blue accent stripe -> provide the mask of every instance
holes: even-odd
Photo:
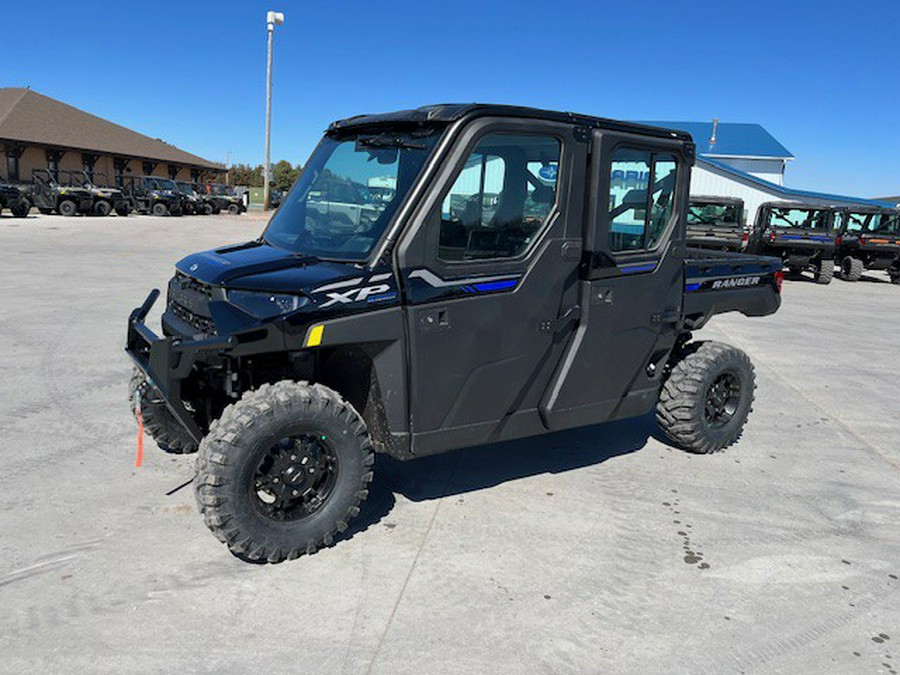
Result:
[[[518,279],[509,279],[505,280],[500,280],[491,282],[477,283],[473,285],[475,289],[480,292],[485,292],[505,290],[515,287],[518,283]]]
[[[699,289],[701,285],[701,283],[693,283],[689,284],[686,284],[685,289],[685,290],[689,292],[691,291],[695,291]]]
[[[805,240],[821,242],[825,242],[832,241],[830,237],[823,235],[805,237],[801,235],[793,235],[785,234],[783,235],[779,235],[781,239],[788,240]]]
[[[656,269],[657,265],[656,263],[651,263],[647,264],[641,264],[629,266],[623,266],[620,268],[623,274],[628,274],[647,271],[652,271]]]

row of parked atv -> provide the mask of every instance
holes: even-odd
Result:
[[[744,202],[738,198],[691,196],[687,219],[687,244],[694,247],[765,255],[780,258],[792,277],[800,277],[804,271],[811,271],[817,284],[829,284],[835,275],[836,267],[840,277],[847,281],[858,281],[866,269],[887,271],[892,283],[900,285],[900,209],[890,209],[869,205],[824,206],[798,202],[768,202],[760,206],[752,225],[746,225]]]
[[[0,212],[7,207],[16,217],[25,217],[33,206],[43,214],[55,213],[66,216],[87,215],[107,216],[113,213],[124,217],[132,213],[166,216],[218,214],[225,211],[236,216],[246,210],[243,200],[230,186],[212,183],[196,183],[153,176],[118,177],[114,186],[110,185],[104,174],[89,175],[86,171],[37,169],[32,172],[32,183],[28,185],[9,184],[0,177]]]

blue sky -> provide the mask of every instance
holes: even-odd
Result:
[[[849,3],[796,0],[662,2],[655,0],[608,2],[604,0],[532,1],[331,0],[115,1],[5,3],[1,86],[26,86],[211,159],[259,163],[263,155],[266,9],[284,11],[287,22],[276,29],[272,158],[303,162],[329,120],[351,115],[450,101],[499,102],[569,110],[622,119],[719,120],[760,123],[797,156],[786,172],[788,186],[863,196],[900,195],[900,2],[883,0]]]

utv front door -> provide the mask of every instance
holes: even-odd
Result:
[[[544,430],[538,411],[539,402],[578,318],[578,265],[580,261],[588,135],[572,125],[554,122],[481,118],[467,124],[448,153],[429,192],[396,251],[406,299],[410,371],[410,424],[414,454],[427,454],[457,447],[536,433]]]
[[[655,404],[666,359],[675,342],[683,292],[684,225],[682,217],[688,201],[691,156],[685,156],[683,141],[662,139],[598,130],[593,137],[590,209],[585,230],[585,252],[579,285],[580,322],[541,402],[540,411],[548,428],[557,429],[643,414]]]

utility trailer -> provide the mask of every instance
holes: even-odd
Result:
[[[260,238],[184,257],[168,285],[160,337],[145,322],[160,292],[155,289],[127,320],[126,350],[136,365],[130,401],[163,451],[198,452],[195,496],[207,526],[238,557],[278,563],[331,544],[358,513],[372,479],[375,452],[405,459],[655,412],[658,425],[674,445],[696,453],[716,452],[738,441],[754,400],[754,369],[746,353],[722,343],[692,339],[711,317],[727,311],[762,317],[779,309],[782,272],[781,259],[690,249],[685,244],[685,225],[694,143],[682,132],[574,114],[496,105],[442,105],[334,122]],[[369,198],[376,217],[348,228],[342,207],[326,211],[324,224],[318,199],[337,179]],[[381,194],[365,190],[373,175],[392,189]]]

